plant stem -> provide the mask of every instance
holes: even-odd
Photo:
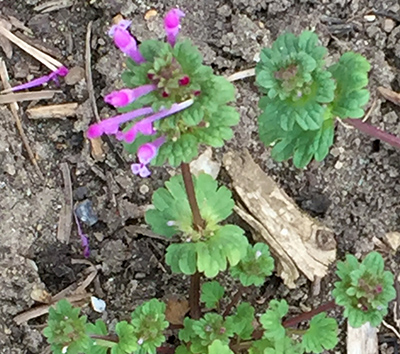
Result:
[[[333,300],[331,301],[321,305],[315,309],[312,310],[308,312],[303,313],[299,315],[289,319],[283,322],[282,324],[285,328],[292,327],[304,321],[308,321],[309,320],[314,316],[322,312],[330,310],[335,308],[336,306],[335,301]]]
[[[237,304],[241,298],[244,291],[245,291],[245,287],[242,285],[240,285],[237,291],[231,301],[227,306],[223,314],[223,316],[224,318],[229,315],[230,312],[233,307],[237,305]]]
[[[368,123],[366,123],[359,119],[345,119],[343,122],[351,125],[360,131],[371,136],[381,140],[387,143],[396,148],[400,148],[400,138],[394,135],[380,129]]]
[[[181,169],[184,183],[186,192],[188,197],[189,204],[192,212],[193,218],[193,227],[198,231],[202,230],[204,225],[204,221],[201,216],[198,204],[196,198],[194,186],[192,177],[189,164],[185,163],[181,163]]]
[[[189,164],[185,163],[182,163],[181,166],[182,175],[187,195],[193,218],[193,226],[196,231],[201,231],[204,226],[204,221],[201,216],[198,204],[196,198],[194,186]],[[192,319],[199,319],[201,315],[200,306],[200,273],[196,272],[195,274],[191,276],[190,283],[189,299],[190,311],[190,315]]]

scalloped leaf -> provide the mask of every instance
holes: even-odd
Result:
[[[208,354],[234,354],[234,352],[230,349],[228,344],[224,343],[219,340],[216,340],[212,342],[212,343],[208,348]]]
[[[205,303],[206,308],[210,309],[215,308],[224,295],[224,287],[221,286],[218,281],[213,281],[209,282],[206,282],[202,284],[201,289],[201,293],[200,300]]]
[[[323,312],[315,316],[311,319],[309,328],[302,337],[302,344],[304,348],[307,352],[321,353],[325,350],[329,350],[334,348],[338,342],[338,327],[337,323],[335,319],[326,317],[326,313]]]
[[[231,325],[234,331],[242,340],[246,340],[251,339],[252,333],[253,335],[254,329],[253,322],[255,318],[254,316],[255,312],[254,308],[250,304],[246,302],[242,302],[237,308],[235,314],[231,316],[227,317],[227,322],[231,323]]]
[[[260,322],[262,326],[265,330],[263,336],[265,338],[270,339],[276,341],[285,338],[286,334],[286,331],[281,322],[282,318],[287,314],[289,308],[287,302],[284,300],[279,301],[277,300],[271,300],[269,304],[269,308],[260,318]]]
[[[118,341],[117,345],[111,348],[111,354],[129,354],[139,349],[138,342],[137,344],[138,339],[135,335],[133,326],[129,324],[125,320],[117,323],[115,331],[118,336],[119,341]]]

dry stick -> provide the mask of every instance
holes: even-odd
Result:
[[[41,90],[43,91],[26,92],[12,93],[0,95],[0,104],[7,104],[15,102],[30,101],[34,101],[44,99],[50,99],[54,97],[55,93],[58,93],[62,91],[46,90]]]
[[[15,120],[16,125],[24,145],[30,159],[37,173],[41,180],[44,180],[44,177],[42,173],[35,157],[32,150],[31,150],[27,136],[26,136],[20,119],[18,113],[18,107],[17,103],[11,103],[10,106],[12,114]],[[9,83],[9,79],[6,66],[4,61],[0,57],[0,75],[2,83],[3,83],[3,87],[7,89],[11,87]]]
[[[362,121],[363,120],[357,119],[345,119],[344,122],[353,126],[360,131],[371,136],[381,140],[389,144],[394,147],[399,148],[400,148],[400,138],[394,135],[384,131],[376,127]]]
[[[203,229],[204,225],[204,221],[201,216],[198,204],[196,198],[194,186],[189,164],[185,163],[181,163],[181,169],[186,192],[193,217],[193,226],[195,230],[199,231]],[[190,314],[191,318],[196,320],[200,318],[201,314],[200,307],[200,273],[196,272],[195,274],[191,276],[189,296]]]
[[[90,21],[87,26],[86,40],[85,57],[85,65],[86,75],[87,87],[89,95],[90,100],[92,105],[92,109],[95,116],[97,122],[100,122],[100,117],[98,111],[94,94],[93,81],[92,77],[91,64],[91,30],[93,21]]]
[[[50,56],[35,48],[22,40],[16,36],[4,27],[0,25],[0,35],[2,35],[25,51],[32,56],[38,60],[52,71],[54,71],[58,68],[64,65],[58,61]]]

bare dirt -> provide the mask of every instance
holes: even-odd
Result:
[[[170,7],[179,6],[187,13],[181,35],[191,38],[200,48],[205,62],[224,75],[252,67],[261,48],[270,44],[278,34],[288,30],[298,33],[305,29],[315,29],[324,45],[328,46],[332,59],[347,50],[354,50],[366,56],[372,64],[370,76],[371,101],[378,99],[370,117],[372,123],[400,136],[400,108],[380,98],[375,91],[378,86],[386,86],[396,91],[400,90],[400,6],[397,0],[376,1],[370,0],[311,0],[131,1],[113,0],[71,1],[71,6],[44,14],[36,11],[34,7],[45,2],[38,0],[0,0],[0,16],[8,20],[12,15],[32,30],[34,35],[27,41],[46,48],[48,52],[70,68],[76,67],[76,77],[61,86],[63,93],[57,96],[53,103],[78,102],[80,106],[77,117],[60,120],[28,120],[23,113],[29,104],[21,104],[23,126],[45,177],[44,182],[38,178],[23,146],[8,107],[0,105],[0,354],[42,353],[47,345],[40,332],[45,319],[35,320],[19,326],[13,322],[13,316],[35,305],[30,295],[34,287],[44,286],[52,295],[79,279],[83,266],[72,264],[72,259],[82,258],[80,242],[75,226],[68,246],[56,240],[60,211],[64,204],[64,184],[59,163],[67,162],[71,172],[74,203],[90,199],[99,220],[94,226],[84,228],[90,238],[91,252],[90,261],[101,266],[98,286],[88,288],[107,302],[107,311],[100,315],[86,308],[91,318],[102,317],[112,327],[116,321],[126,318],[136,305],[144,300],[186,291],[187,280],[179,276],[171,276],[163,258],[167,242],[141,235],[135,227],[144,223],[143,206],[150,204],[152,194],[174,171],[169,167],[155,169],[151,178],[142,180],[129,172],[129,158],[117,143],[103,144],[106,159],[96,162],[90,155],[89,143],[84,137],[84,131],[94,118],[82,69],[85,65],[85,37],[89,21],[93,21],[91,45],[94,90],[100,115],[104,117],[115,113],[101,101],[104,94],[122,86],[120,75],[124,60],[107,35],[112,18],[119,13],[133,20],[132,31],[139,40],[163,36],[162,16]],[[313,163],[303,171],[294,168],[291,162],[277,163],[270,158],[268,150],[258,141],[256,124],[258,95],[254,78],[237,82],[237,108],[241,114],[241,120],[235,131],[235,136],[226,148],[235,149],[249,148],[258,164],[273,177],[304,211],[313,215],[335,231],[339,258],[348,252],[361,256],[374,248],[383,252],[389,268],[398,274],[399,255],[382,248],[377,240],[384,241],[386,232],[400,231],[400,187],[399,180],[400,155],[398,150],[346,127],[337,124],[335,145],[323,163]],[[257,295],[287,297],[293,311],[306,310],[326,299],[332,286],[333,276],[323,280],[320,295],[310,296],[310,284],[304,279],[300,279],[297,290],[290,292],[275,278]],[[48,72],[36,60],[14,46],[11,60],[0,50],[0,55],[5,58],[13,85]],[[158,15],[148,20],[143,17],[150,8],[157,10]],[[391,353],[394,340],[389,344],[381,344],[382,352]],[[372,20],[364,15],[374,9],[378,14]],[[220,160],[223,150],[217,150],[216,157]],[[344,353],[343,345],[335,352]],[[340,324],[344,320],[337,314]]]

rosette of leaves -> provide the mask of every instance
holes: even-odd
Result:
[[[209,347],[217,340],[224,346],[228,347],[230,338],[234,335],[234,330],[230,321],[226,321],[221,315],[214,313],[206,313],[203,318],[196,320],[185,318],[184,323],[184,328],[179,331],[179,339],[185,343],[180,350],[184,353],[183,348],[187,349],[188,353],[201,354],[209,353]]]
[[[50,307],[49,312],[49,317],[47,322],[47,326],[44,330],[44,336],[47,337],[47,341],[51,344],[51,349],[54,354],[78,354],[87,350],[91,347],[92,341],[86,333],[86,328],[87,316],[80,316],[80,309],[72,307],[72,306],[67,300],[63,299],[58,302],[55,308]]]
[[[345,306],[344,316],[348,318],[349,324],[353,327],[359,327],[365,323],[370,322],[372,326],[377,326],[382,322],[383,318],[388,312],[388,303],[395,298],[396,294],[394,287],[394,278],[392,273],[384,270],[384,262],[382,256],[376,252],[370,252],[361,263],[352,255],[347,255],[345,262],[338,262],[336,275],[337,274],[341,280],[335,283],[335,288],[332,293],[336,303],[341,306]]]
[[[283,34],[273,43],[272,47],[263,49],[256,70],[256,79],[261,91],[264,95],[260,100],[259,105],[263,112],[258,118],[260,138],[266,146],[274,145],[270,155],[277,161],[283,161],[293,157],[293,162],[296,167],[303,168],[310,162],[313,157],[318,161],[322,161],[327,155],[334,138],[334,120],[336,116],[342,118],[361,118],[364,113],[363,106],[368,102],[369,94],[365,87],[368,82],[368,73],[370,66],[366,59],[358,54],[350,52],[344,54],[337,64],[325,69],[324,57],[327,52],[326,48],[318,45],[318,36],[312,32],[306,31],[297,37],[291,33]]]
[[[182,176],[175,176],[165,183],[165,188],[158,189],[153,195],[153,209],[146,212],[146,221],[156,233],[169,237],[176,235],[180,236],[182,243],[174,243],[167,248],[166,261],[170,266],[173,272],[191,275],[197,271],[204,272],[205,276],[211,278],[227,268],[227,263],[234,267],[246,255],[248,243],[243,230],[237,226],[228,224],[223,225],[219,224],[232,213],[234,203],[231,196],[231,192],[224,186],[219,187],[216,181],[210,176],[206,174],[201,174],[197,177],[193,177],[195,192],[201,215],[205,223],[201,230],[194,229],[193,219],[183,182]]]
[[[231,127],[237,124],[239,120],[239,114],[234,108],[227,105],[234,100],[234,86],[223,77],[214,75],[211,68],[202,64],[202,57],[197,48],[188,40],[177,42],[174,47],[165,42],[154,40],[146,40],[140,46],[140,51],[147,61],[139,65],[129,58],[127,62],[127,70],[123,73],[122,78],[127,87],[134,88],[148,84],[155,84],[159,88],[139,98],[133,103],[120,110],[125,112],[145,106],[152,106],[155,111],[163,107],[168,108],[174,103],[179,103],[191,98],[195,102],[188,108],[181,112],[155,122],[155,128],[159,134],[152,136],[141,137],[141,142],[153,141],[159,135],[167,136],[167,141],[160,147],[157,157],[152,163],[156,165],[162,165],[167,159],[172,166],[177,166],[182,162],[190,162],[198,153],[198,144],[205,144],[214,147],[222,147],[225,140],[229,140],[233,135]],[[126,149],[133,154],[137,152],[138,142],[130,145],[125,144]]]
[[[265,278],[271,275],[274,268],[274,261],[269,252],[269,248],[266,244],[262,243],[257,243],[253,246],[249,245],[247,249],[247,254],[237,265],[230,268],[231,274],[234,277],[239,279],[243,286],[251,286],[249,285],[261,286],[265,282]]]
[[[169,325],[168,321],[166,321],[165,312],[166,307],[165,303],[156,299],[152,299],[137,307],[131,315],[131,323],[140,348],[143,353],[156,354],[156,348],[160,346],[165,340],[163,332]]]

